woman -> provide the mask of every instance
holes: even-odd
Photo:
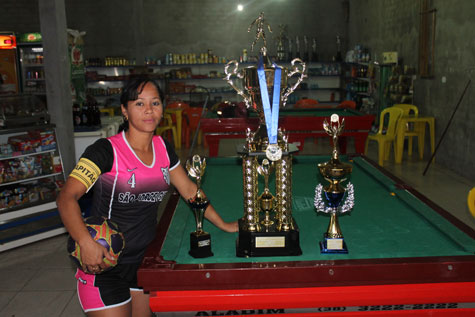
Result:
[[[76,275],[78,282],[78,294],[82,307],[88,316],[150,316],[149,300],[148,295],[138,288],[136,274],[147,246],[154,238],[158,206],[169,188],[170,183],[175,187],[183,198],[187,200],[196,194],[196,184],[189,179],[171,145],[159,136],[154,136],[154,132],[163,114],[163,96],[157,84],[147,78],[136,78],[127,84],[121,96],[121,108],[124,118],[123,131],[107,139],[101,139],[88,147],[67,180],[57,199],[58,208],[63,222],[72,237],[80,246],[83,270],[78,269]],[[122,253],[120,263],[112,269],[97,275],[87,273],[97,273],[108,267],[103,258],[113,259],[106,249],[91,238],[82,219],[78,201],[95,183],[91,215],[107,217],[117,224],[125,237],[125,248]],[[225,223],[210,204],[204,216],[220,229],[229,232],[237,232],[237,222]]]

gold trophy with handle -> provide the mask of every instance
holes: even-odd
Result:
[[[340,123],[338,114],[332,114],[330,123],[325,119],[323,126],[324,130],[332,137],[333,145],[332,157],[328,162],[318,165],[319,172],[329,184],[324,187],[320,184],[316,185],[314,203],[317,212],[330,214],[330,220],[328,228],[324,235],[324,240],[320,241],[320,245],[321,253],[348,253],[348,249],[343,236],[338,220],[337,214],[344,214],[352,210],[354,203],[354,189],[352,184],[348,183],[345,189],[342,184],[350,175],[352,171],[352,165],[340,161],[338,151],[338,138],[341,134],[344,128],[344,118]]]
[[[195,196],[187,201],[188,202],[194,214],[196,223],[196,230],[190,233],[190,249],[189,253],[192,257],[199,258],[209,257],[213,255],[211,248],[211,238],[210,234],[204,231],[203,228],[204,213],[210,202],[204,195],[201,189],[201,180],[205,172],[206,166],[206,159],[201,159],[199,155],[194,155],[191,160],[187,160],[186,167],[189,176],[196,179],[197,191]]]
[[[246,131],[246,143],[237,149],[242,158],[244,202],[244,215],[239,221],[239,233],[236,251],[237,256],[265,256],[298,255],[302,253],[299,244],[299,232],[298,227],[292,215],[291,201],[292,195],[291,177],[292,171],[292,154],[298,151],[296,146],[288,143],[288,138],[278,127],[279,109],[285,106],[289,96],[300,84],[306,76],[306,64],[300,59],[292,60],[289,68],[277,65],[271,61],[267,54],[265,28],[271,29],[264,19],[263,12],[249,25],[248,32],[255,26],[256,30],[256,36],[251,46],[251,51],[261,38],[264,43],[259,52],[257,65],[249,66],[239,70],[239,63],[231,60],[225,67],[226,81],[243,99],[248,109],[255,111],[259,117],[260,123],[256,131]],[[259,196],[259,175],[263,176],[266,183],[264,193]],[[275,184],[274,194],[271,186],[271,179]],[[290,83],[292,77],[298,75],[295,82]]]

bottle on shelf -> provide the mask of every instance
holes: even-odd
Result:
[[[74,103],[73,108],[73,125],[76,126],[80,126],[81,124],[81,113],[80,106],[78,103]]]
[[[86,126],[89,125],[89,120],[88,120],[90,116],[89,115],[89,111],[87,103],[84,103],[81,110],[81,124],[82,126]]]

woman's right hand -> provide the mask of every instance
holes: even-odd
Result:
[[[81,256],[82,266],[83,271],[87,273],[98,273],[110,266],[104,262],[103,259],[106,258],[113,262],[114,258],[105,247],[100,244],[96,242],[91,238],[84,242],[79,244],[81,252]]]

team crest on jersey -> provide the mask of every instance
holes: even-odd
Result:
[[[164,167],[166,168],[161,168],[161,170],[163,174],[164,179],[167,184],[170,185],[170,180],[169,171],[168,167]]]

